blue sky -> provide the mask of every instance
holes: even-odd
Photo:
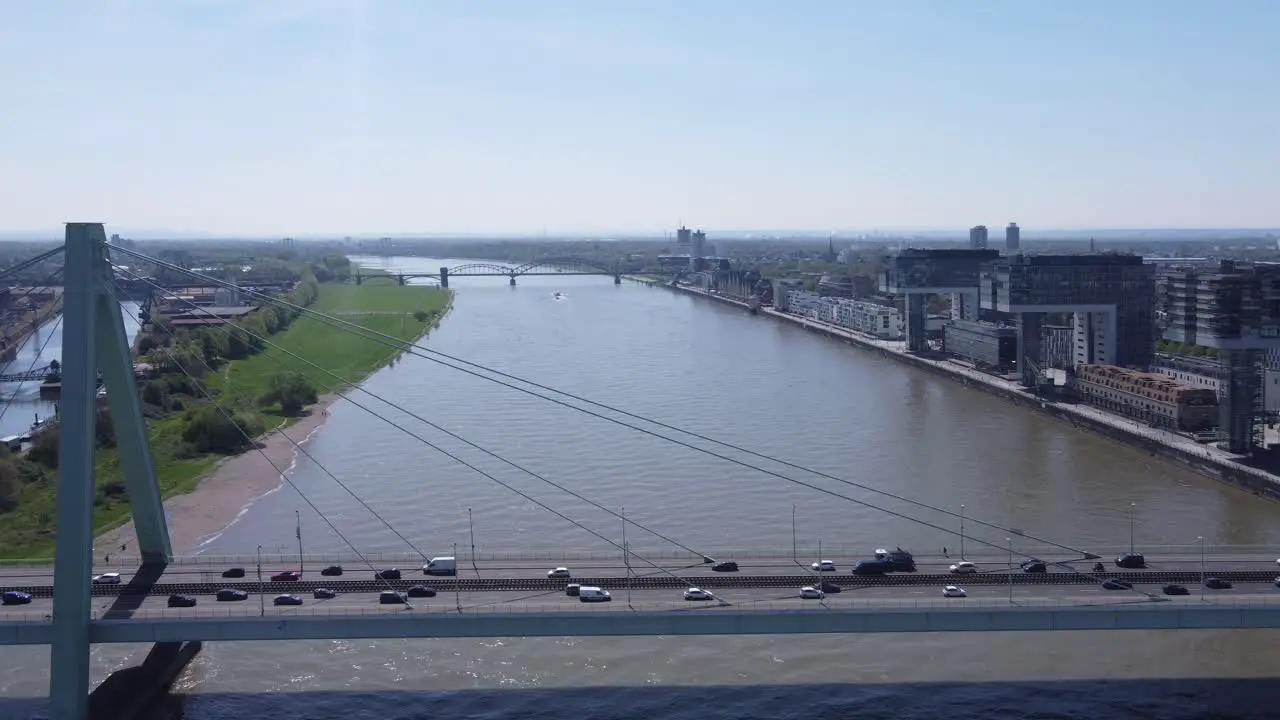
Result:
[[[457,231],[505,233],[659,231],[680,222],[712,228],[855,229],[1020,224],[1027,227],[1280,227],[1280,3],[1273,0],[965,0],[961,1],[537,0],[432,2],[428,0],[11,0],[0,3],[0,229],[56,229],[63,220],[102,221],[112,226],[251,235]]]

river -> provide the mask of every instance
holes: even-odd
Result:
[[[994,398],[864,351],[710,301],[604,277],[545,277],[453,279],[455,308],[426,342],[434,349],[872,486],[1077,546],[1125,548],[1132,532],[1139,548],[1193,544],[1280,545],[1278,506]],[[1276,689],[1279,633],[1259,632],[930,634],[847,636],[595,639],[411,640],[209,645],[185,675],[161,717],[194,720],[231,717],[480,718],[646,718],[923,717],[1165,718],[1274,716]],[[479,444],[700,550],[791,551],[793,506],[801,554],[817,555],[817,545],[858,554],[893,544],[930,554],[955,543],[953,519],[810,476],[805,480],[938,525],[938,530],[826,496],[509,390],[416,357],[407,357],[370,378],[365,386]],[[468,507],[473,513],[477,551],[575,550],[609,552],[610,546],[341,402],[307,449],[428,555],[469,544]],[[292,488],[262,497],[201,551],[220,555],[294,546],[294,510],[306,508]],[[305,457],[293,471],[296,484],[364,551],[408,549]],[[620,535],[617,520],[403,417],[413,430],[602,533]],[[6,649],[0,664],[0,688],[7,697],[38,697],[47,690],[47,649]],[[346,549],[319,518],[302,513],[308,552]],[[463,261],[410,258],[361,260],[394,271],[431,271]],[[121,665],[137,648],[95,648],[95,677]],[[633,529],[628,540],[639,554],[674,549]],[[1001,548],[1005,538],[973,533]],[[40,705],[10,700],[15,712]]]
[[[34,422],[52,415],[56,410],[55,400],[40,391],[41,380],[27,382],[0,384],[0,437],[25,434]],[[0,375],[23,373],[48,365],[51,360],[61,361],[63,353],[62,320],[61,315],[43,324],[21,344],[15,358],[7,363],[0,364]],[[125,330],[131,344],[138,329],[136,315],[140,306],[134,302],[121,303]]]

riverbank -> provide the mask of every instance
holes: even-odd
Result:
[[[157,480],[166,503],[176,552],[190,551],[203,537],[216,533],[232,522],[247,503],[280,485],[281,479],[273,464],[285,469],[292,463],[296,445],[318,429],[329,407],[350,383],[358,382],[393,360],[399,351],[383,343],[361,338],[351,330],[302,317],[269,338],[275,348],[220,365],[201,381],[225,405],[237,408],[259,434],[259,448],[231,456],[198,450],[185,434],[189,414],[208,404],[204,390],[173,388],[173,397],[182,403],[165,414],[151,414],[147,422]],[[311,309],[337,316],[358,314],[351,321],[374,331],[408,342],[424,336],[441,318],[451,303],[449,292],[426,286],[374,286],[362,289],[352,285],[324,284]],[[57,473],[38,462],[24,465],[18,506],[0,515],[0,559],[47,558],[53,555]],[[121,545],[132,547],[129,506],[123,492],[119,452],[113,447],[99,449],[96,459],[98,497],[93,514],[100,555],[119,550]],[[273,377],[286,370],[304,374],[318,391],[318,402],[298,417],[289,417],[263,396]],[[325,370],[309,367],[289,355],[303,357]]]
[[[188,492],[172,495],[164,502],[174,554],[191,554],[232,526],[248,506],[285,485],[283,473],[291,471],[302,449],[321,431],[333,405],[347,395],[351,387],[318,369],[302,367],[295,362],[291,367],[307,375],[319,387],[328,389],[304,416],[289,424],[281,424],[260,438],[257,449],[223,459]],[[453,293],[428,286],[372,286],[336,285],[327,287],[312,309],[346,319],[367,328],[411,342],[427,337],[452,308]],[[375,341],[359,339],[352,331],[301,318],[277,343],[352,383],[358,383],[392,362],[402,353]],[[272,370],[276,360],[269,351],[231,365],[218,381],[238,386],[260,384]],[[116,552],[136,554],[134,528],[131,522],[100,534],[95,541],[95,557]],[[420,321],[414,314],[420,310],[427,315]]]
[[[1044,400],[1026,391],[1016,382],[984,373],[951,360],[930,358],[906,352],[904,342],[879,339],[832,325],[777,311],[771,308],[760,308],[759,315],[793,324],[947,378],[1053,417],[1140,451],[1178,464],[1202,475],[1231,484],[1268,499],[1280,500],[1280,477],[1246,464],[1244,458],[1171,432],[1151,427],[1086,405]],[[676,291],[720,302],[747,310],[745,302],[684,286],[675,286]]]

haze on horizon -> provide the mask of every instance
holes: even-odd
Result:
[[[1279,77],[1280,4],[1265,0],[1026,3],[1013,0],[767,3],[742,0],[658,1],[630,4],[575,0],[444,2],[329,0],[49,0],[0,4],[0,230],[55,232],[69,219],[224,236],[444,233],[658,233],[681,222],[711,228],[954,228],[1015,221],[1026,228],[1274,228],[1280,186]]]

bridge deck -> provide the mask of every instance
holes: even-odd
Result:
[[[1066,586],[1015,586],[1012,605],[1003,587],[968,587],[969,598],[943,599],[940,588],[878,588],[808,601],[776,590],[745,589],[723,593],[723,602],[682,602],[677,591],[633,591],[629,605],[625,593],[615,592],[611,603],[582,603],[561,593],[461,593],[412,600],[413,608],[378,605],[376,594],[354,594],[318,601],[305,596],[303,607],[266,607],[262,618],[256,596],[246,602],[218,603],[203,597],[196,608],[167,609],[161,596],[148,598],[133,611],[112,611],[109,601],[100,601],[94,609],[93,642],[144,642],[174,640],[264,640],[408,637],[560,636],[575,635],[682,635],[806,633],[1125,629],[1162,629],[1280,627],[1280,597],[1270,585],[1258,584],[1176,598]],[[0,615],[0,644],[47,644],[51,601],[40,601]],[[1159,592],[1155,585],[1140,590]]]

